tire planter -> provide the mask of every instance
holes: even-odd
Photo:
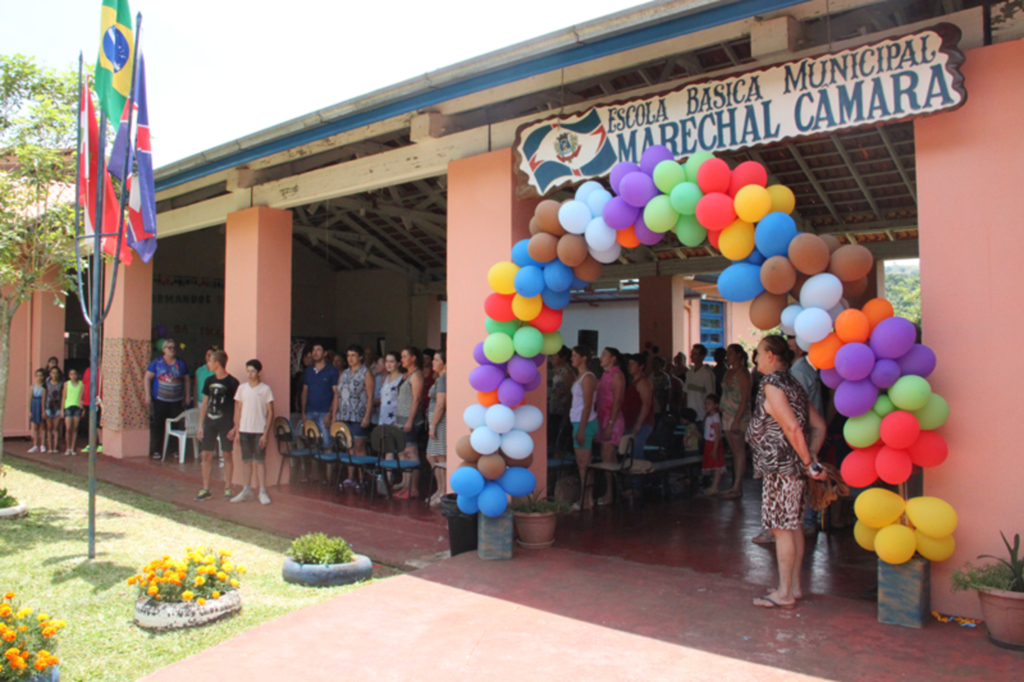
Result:
[[[535,513],[515,512],[514,515],[516,535],[518,544],[525,549],[544,549],[553,546],[557,517],[553,512],[545,513]]]
[[[1018,651],[1024,651],[1024,593],[1015,592],[993,589],[977,589],[983,617],[991,641],[998,646]]]
[[[199,627],[231,615],[241,610],[242,606],[241,596],[237,589],[224,593],[218,600],[211,599],[201,606],[195,602],[167,603],[146,599],[139,599],[135,605],[134,621],[137,626],[146,630],[163,631],[186,628]]]
[[[16,506],[0,509],[0,520],[18,518],[28,513],[27,505],[21,504],[16,505]]]
[[[60,678],[60,665],[56,665],[48,668],[43,673],[38,673],[29,679],[29,682],[59,682]]]
[[[301,564],[289,559],[285,559],[282,570],[282,577],[286,582],[314,587],[321,587],[345,585],[372,578],[372,562],[367,556],[356,554],[354,560],[348,563],[324,565],[312,564]]]

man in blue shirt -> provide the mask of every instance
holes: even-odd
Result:
[[[150,440],[150,458],[160,459],[163,442],[166,420],[176,418],[182,412],[183,406],[189,402],[191,384],[189,370],[185,362],[176,357],[176,342],[172,339],[166,339],[163,344],[163,356],[153,360],[147,368],[144,379],[144,395],[151,417]]]
[[[324,449],[329,449],[331,445],[329,427],[332,416],[330,412],[331,407],[340,377],[336,368],[326,362],[323,345],[315,344],[312,350],[313,364],[306,368],[303,375],[303,384],[301,396],[301,411],[303,420],[310,419],[316,422],[321,430]]]

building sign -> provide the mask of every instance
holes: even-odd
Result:
[[[555,117],[524,125],[517,132],[515,147],[523,194],[544,194],[556,188],[606,174],[618,161],[638,162],[645,149],[656,144],[665,145],[680,159],[703,149],[715,153],[776,143],[791,138],[823,135],[853,128],[894,122],[959,107],[967,100],[959,67],[964,57],[956,48],[961,33],[957,26],[941,24],[933,28],[872,44],[723,78],[691,83],[668,92],[592,108],[582,113]]]

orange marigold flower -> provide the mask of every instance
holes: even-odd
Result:
[[[5,657],[9,660],[19,655],[20,651],[17,647],[12,647],[5,652]]]
[[[15,598],[16,594],[13,592],[8,592],[4,594],[4,598],[8,600],[12,600]]]
[[[152,596],[157,595],[159,591],[157,586],[153,585],[148,588],[147,593],[148,595]]]
[[[199,597],[196,601],[199,606],[201,606],[205,605],[206,601],[206,599],[202,597]]]
[[[182,593],[181,597],[185,602],[190,601],[194,598],[194,594],[190,591],[187,590]]]
[[[56,633],[56,629],[53,627],[47,627],[42,630],[42,636],[46,638],[52,637]]]
[[[42,672],[48,667],[48,663],[46,659],[37,658],[37,659],[33,667],[38,671]]]
[[[0,617],[9,617],[12,611],[10,605],[6,604],[2,604],[0,607]]]
[[[22,670],[28,666],[22,658],[18,657],[10,661],[10,666],[17,670]]]
[[[27,631],[28,627],[25,625],[20,625],[22,626],[18,626],[17,630],[20,632],[24,632]]]
[[[221,595],[222,594],[218,591],[213,591],[211,596],[212,596],[213,599],[219,599],[219,598]]]
[[[11,642],[15,640],[16,636],[16,632],[8,630],[10,631],[5,632],[2,637],[5,642]]]

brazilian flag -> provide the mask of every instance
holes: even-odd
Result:
[[[95,88],[102,110],[109,120],[116,122],[120,120],[131,89],[131,79],[135,54],[135,45],[132,20],[128,0],[103,0],[101,15],[101,38],[99,54],[95,70]]]

